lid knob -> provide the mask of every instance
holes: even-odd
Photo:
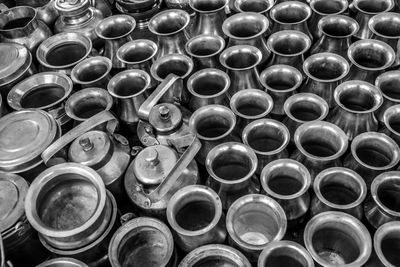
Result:
[[[83,138],[79,140],[79,143],[84,151],[86,152],[91,150],[92,148],[93,150],[93,144],[90,140],[89,138]]]
[[[147,154],[145,158],[146,162],[147,162],[153,165],[157,165],[159,163],[158,154],[157,150],[153,148],[152,148],[147,151]]]
[[[160,116],[163,120],[168,120],[170,117],[170,110],[167,106],[163,105],[161,105],[158,109]]]

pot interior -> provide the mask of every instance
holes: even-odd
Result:
[[[385,180],[378,186],[377,191],[377,196],[381,203],[386,207],[391,210],[396,212],[400,212],[400,179],[391,179],[389,180]]]
[[[65,96],[65,89],[59,85],[53,84],[49,84],[45,85],[42,85],[35,88],[26,93],[22,98],[20,104],[22,108],[39,108],[51,105],[61,99]]]
[[[86,47],[82,44],[77,42],[68,42],[55,46],[48,51],[45,57],[46,63],[52,66],[58,67],[72,64],[78,62],[84,58],[88,52]]]
[[[323,113],[322,109],[320,105],[314,102],[308,101],[297,101],[290,106],[289,111],[292,116],[296,119],[303,122],[313,121],[319,119]]]
[[[182,58],[172,58],[169,60],[163,61],[163,62],[159,64],[156,70],[156,75],[161,78],[159,79],[164,79],[170,74],[174,74],[180,77],[182,77],[186,76],[191,69],[190,62]]]
[[[247,141],[248,145],[253,149],[258,152],[264,153],[271,152],[277,150],[287,143],[289,139],[288,134],[284,129],[283,126],[281,127],[272,124],[270,125],[266,124],[264,125],[258,125],[252,129],[248,132]]]
[[[215,95],[226,89],[227,85],[227,78],[226,78],[220,74],[211,72],[209,73],[205,73],[194,78],[191,81],[192,90],[199,95],[206,96],[210,96]]]
[[[390,6],[390,1],[388,0],[381,1],[367,0],[361,0],[357,2],[357,5],[359,9],[365,12],[372,13],[380,13],[386,11]]]
[[[224,153],[220,154],[213,159],[211,168],[216,176],[224,180],[233,181],[238,180],[247,176],[250,172],[254,163],[252,163],[251,159],[245,152],[239,151],[230,151],[228,150]]]
[[[384,236],[381,241],[381,250],[383,254],[383,255],[386,259],[388,261],[394,266],[399,266],[400,264],[400,257],[399,253],[400,249],[400,232],[395,230],[392,231],[385,236]]]
[[[384,167],[390,165],[395,156],[394,154],[393,147],[386,143],[377,139],[376,140],[366,139],[356,146],[355,152],[358,158],[365,164],[372,167]]]
[[[76,100],[75,102],[70,105],[72,113],[77,117],[83,119],[87,119],[108,108],[108,103],[107,99],[103,98],[102,98],[98,95],[92,95],[94,96],[90,96]]]
[[[306,258],[297,250],[290,247],[278,247],[273,250],[269,253],[267,258],[264,263],[264,265],[258,267],[280,266],[289,267],[306,267],[310,266]]]
[[[205,257],[192,265],[190,266],[195,267],[208,267],[212,266],[229,267],[238,267],[242,266],[240,265],[232,259],[229,258],[225,256],[214,255],[210,255],[212,256]]]
[[[269,172],[267,179],[267,185],[270,190],[277,194],[286,196],[293,195],[300,191],[303,187],[303,182],[305,178],[303,176],[300,172],[294,169],[288,168],[290,167],[285,167],[285,170],[273,169]]]
[[[275,90],[287,90],[292,88],[296,86],[300,83],[300,79],[299,76],[289,70],[282,69],[284,70],[275,70],[269,73],[263,78],[266,85],[271,88]]]
[[[33,8],[25,7],[20,7],[16,8],[12,8],[14,9],[4,11],[0,17],[0,28],[3,30],[13,30],[19,28],[23,28],[27,26],[35,17],[36,16],[35,12]]]

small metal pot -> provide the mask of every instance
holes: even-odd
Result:
[[[285,266],[310,267],[314,267],[314,262],[311,256],[306,249],[299,244],[292,241],[273,241],[267,245],[261,253],[258,260],[258,267],[275,266]]]
[[[111,77],[110,73],[112,68],[112,63],[110,59],[103,57],[97,56],[99,57],[91,57],[84,60],[79,63],[72,69],[71,74],[71,78],[74,83],[78,85],[83,89],[85,88],[96,87],[106,89]]]
[[[240,12],[253,12],[263,14],[269,18],[269,11],[275,4],[275,0],[235,0],[234,3],[235,8]]]
[[[219,56],[222,51],[225,47],[225,41],[222,37],[215,35],[202,34],[195,36],[188,41],[185,46],[186,52],[192,57],[194,64],[194,68],[197,70],[201,70],[207,68],[216,68],[221,69],[223,68],[219,61]]]
[[[73,258],[69,258],[63,257],[65,258],[57,258],[49,260],[38,265],[37,267],[62,267],[87,267],[89,266],[80,261]]]
[[[225,220],[225,216],[222,211],[222,203],[218,195],[210,188],[198,185],[191,185],[178,190],[169,201],[166,212],[168,222],[175,235],[175,241],[180,248],[184,251],[189,252],[200,246],[208,244],[219,244],[224,242],[226,238]]]
[[[388,71],[378,76],[375,82],[375,86],[381,91],[383,99],[383,103],[382,104],[375,114],[380,123],[384,122],[384,114],[387,109],[391,106],[395,105],[400,104],[400,97],[397,92],[397,88],[399,88],[400,84],[400,71],[395,70],[393,71]]]
[[[287,225],[285,213],[281,206],[274,200],[268,196],[256,194],[248,194],[236,200],[228,210],[226,221],[227,230],[230,238],[230,243],[235,247],[242,251],[248,258],[252,262],[256,262],[262,250],[271,242],[281,240],[285,234]]]
[[[191,9],[195,11],[191,32],[191,36],[196,36],[204,34],[208,34],[221,37],[226,38],[222,28],[224,22],[227,18],[226,9],[229,3],[229,0],[190,0],[186,2],[188,2]]]
[[[394,267],[399,265],[400,263],[398,255],[400,238],[400,222],[393,222],[387,223],[378,228],[374,236],[374,248],[377,255],[380,261],[384,266],[389,267]]]
[[[389,107],[384,113],[383,116],[384,128],[380,131],[391,137],[399,146],[400,144],[400,130],[397,125],[400,121],[400,104]]]

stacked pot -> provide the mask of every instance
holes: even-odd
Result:
[[[0,17],[0,266],[153,266],[157,267],[234,266],[241,267],[260,266],[400,266],[400,126],[400,6],[396,0],[319,0],[297,1],[267,0],[52,0],[34,1],[2,1]]]

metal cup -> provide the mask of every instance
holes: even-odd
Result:
[[[74,83],[79,85],[83,88],[97,87],[101,88],[106,89],[109,81],[111,77],[110,73],[112,68],[112,64],[111,60],[105,57],[99,57],[93,57],[86,59],[79,63],[72,69],[71,74],[71,78]]]
[[[314,267],[314,262],[312,258],[306,249],[299,244],[292,241],[275,241],[268,244],[261,253],[258,260],[258,267],[273,266],[285,266],[310,267]]]

